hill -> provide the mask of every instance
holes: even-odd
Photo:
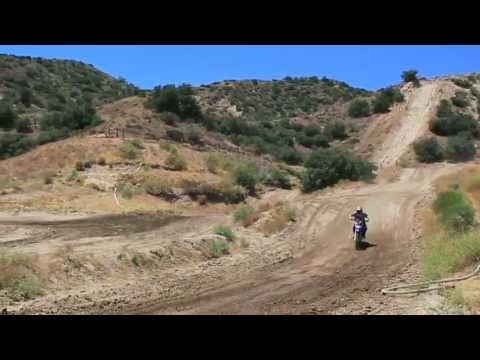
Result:
[[[0,55],[0,159],[21,154],[37,146],[70,136],[72,132],[102,122],[95,114],[95,107],[110,102],[139,93],[139,89],[123,80],[114,78],[96,69],[92,66],[77,61],[61,60],[48,60],[40,58],[23,57]]]
[[[50,60],[41,58],[23,57],[4,55],[0,55],[0,92],[1,100],[14,105],[16,112],[20,114],[38,111],[61,111],[66,109],[69,105],[92,102],[94,106],[113,101],[136,94],[139,90],[134,86],[121,79],[116,79],[109,75],[100,71],[91,65],[76,61],[66,60]]]
[[[226,81],[214,83],[197,88],[195,92],[202,107],[218,113],[224,111],[229,112],[237,116],[254,117],[258,119],[292,118],[299,117],[315,118],[319,120],[328,120],[333,117],[340,119],[348,117],[346,109],[349,102],[356,98],[362,97],[367,98],[371,97],[374,93],[363,89],[354,88],[345,83],[323,77],[322,79],[314,76],[299,78],[286,77],[282,80],[263,81],[257,80],[233,81]]]

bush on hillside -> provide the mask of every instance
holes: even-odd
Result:
[[[453,104],[454,105],[461,108],[466,108],[469,104],[468,98],[467,97],[467,93],[463,91],[459,91],[457,92],[456,92],[454,97],[451,100]]]
[[[182,155],[177,152],[172,152],[168,157],[166,160],[166,164],[171,170],[178,171],[186,170],[187,169],[187,165],[186,161]]]
[[[23,105],[28,108],[31,106],[33,99],[33,95],[32,91],[28,88],[23,88],[20,93],[20,100]]]
[[[277,159],[281,160],[290,165],[299,165],[303,163],[303,157],[302,153],[295,149],[290,147],[285,147],[278,149],[278,150],[275,155]]]
[[[452,82],[458,86],[468,89],[472,87],[472,83],[469,81],[465,79],[452,79]]]
[[[448,138],[447,151],[447,156],[450,160],[457,161],[465,161],[472,160],[476,154],[476,150],[474,142],[472,138],[462,134],[455,136]]]
[[[391,100],[389,97],[382,94],[379,94],[373,101],[373,112],[377,114],[382,113],[388,113],[392,104]]]
[[[15,126],[17,132],[26,134],[27,133],[32,133],[33,131],[30,120],[25,118],[21,118],[23,119],[18,119]]]
[[[2,128],[8,130],[13,129],[15,125],[16,115],[12,108],[12,106],[4,101],[0,101],[0,128]]]
[[[168,85],[164,86],[159,86],[155,88],[151,97],[146,103],[146,106],[152,108],[160,113],[167,112],[173,113],[177,115],[182,119],[192,119],[198,121],[202,120],[202,112],[194,97],[192,88],[188,85],[182,85],[178,87],[174,85]]]
[[[346,130],[345,124],[343,122],[337,121],[332,124],[328,124],[325,129],[324,133],[328,136],[334,139],[339,140],[343,140],[347,138],[348,136]]]
[[[166,123],[167,125],[174,126],[180,121],[180,117],[176,114],[171,112],[162,112],[160,115],[160,119]]]
[[[340,152],[329,149],[320,149],[311,154],[305,163],[306,170],[302,179],[304,192],[310,192],[324,188],[335,184],[342,179],[352,180],[354,181],[372,178],[376,168],[374,164],[346,152]]]
[[[358,118],[365,117],[369,116],[371,111],[369,102],[367,100],[361,99],[357,99],[352,102],[349,107],[348,112],[349,116],[354,118]]]
[[[310,124],[304,128],[304,132],[308,137],[312,137],[321,134],[321,130],[318,125],[312,124]]]
[[[248,195],[246,190],[242,187],[227,181],[217,184],[198,183],[189,181],[184,181],[181,186],[185,194],[189,196],[194,200],[197,200],[204,197],[210,202],[223,202],[229,204],[235,204],[244,201]]]
[[[172,200],[176,198],[176,195],[173,190],[173,184],[171,181],[158,177],[152,176],[148,176],[150,177],[145,178],[142,183],[143,187],[148,194],[155,196],[160,197],[166,200]]]
[[[407,83],[410,82],[414,83],[415,85],[419,85],[419,80],[417,76],[418,75],[418,71],[416,70],[405,70],[407,71],[403,71],[401,76],[403,81]]]
[[[273,169],[270,169],[262,175],[261,180],[265,185],[272,186],[284,189],[291,189],[292,185],[290,181],[290,177],[285,173],[275,168],[271,168]]]
[[[127,142],[123,144],[119,147],[120,155],[122,158],[130,160],[134,160],[140,157],[141,153],[140,149],[138,149],[135,145],[130,142]]]
[[[202,135],[201,130],[196,126],[190,126],[186,131],[185,135],[186,139],[190,144],[195,145],[199,145],[203,144]]]
[[[173,129],[169,130],[167,130],[166,134],[168,138],[176,142],[181,142],[185,141],[185,137],[183,132],[179,130]]]
[[[451,102],[445,99],[442,99],[437,109],[437,117],[447,117],[452,115],[453,113],[452,106]]]
[[[439,194],[433,204],[433,209],[441,221],[441,225],[448,230],[457,231],[465,231],[475,223],[475,211],[467,197],[462,192],[455,190],[451,191],[447,191]]]
[[[247,190],[251,196],[255,194],[256,186],[259,180],[258,169],[254,165],[250,164],[241,164],[235,168],[232,174],[232,177],[235,184],[241,186]]]
[[[456,135],[462,132],[467,132],[471,133],[474,137],[478,137],[480,131],[478,123],[471,115],[465,114],[453,114],[443,117],[438,117],[431,122],[430,127],[431,131],[436,134],[442,136],[447,136]]]
[[[438,162],[443,160],[445,156],[444,151],[436,139],[432,137],[420,140],[414,143],[414,149],[418,161],[426,163],[431,163]]]

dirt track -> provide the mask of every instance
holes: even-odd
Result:
[[[300,216],[302,220],[285,234],[289,242],[299,244],[300,250],[292,261],[259,270],[245,277],[230,278],[226,283],[218,283],[214,288],[167,304],[160,304],[134,310],[133,313],[152,313],[159,314],[182,313],[219,314],[330,313],[348,305],[352,310],[361,305],[362,298],[375,296],[379,289],[401,272],[410,261],[415,240],[415,205],[429,194],[430,179],[451,170],[439,165],[436,169],[406,170],[400,181],[390,184],[369,185],[361,190],[352,190],[316,197],[307,205]],[[357,205],[363,205],[373,220],[369,227],[368,240],[372,246],[360,252],[355,251],[350,236],[349,212]]]
[[[392,183],[380,177],[376,183],[352,188],[310,195],[291,194],[288,201],[299,209],[298,221],[279,236],[269,240],[264,247],[243,256],[233,256],[219,261],[216,268],[194,267],[184,269],[170,281],[169,275],[148,278],[145,284],[126,288],[120,282],[113,295],[105,295],[106,300],[123,292],[126,297],[135,294],[125,305],[118,308],[94,307],[87,304],[74,312],[87,313],[171,314],[288,314],[311,313],[364,313],[366,303],[374,303],[378,310],[386,302],[379,293],[380,288],[397,278],[412,264],[416,241],[416,218],[418,205],[430,196],[432,180],[459,167],[439,164],[416,169],[400,169],[398,178]],[[439,100],[437,83],[431,82],[414,91],[407,100],[406,109],[401,115],[395,130],[378,149],[375,158],[381,168],[395,164],[413,141],[423,134],[434,109]],[[186,232],[205,232],[218,219],[206,218],[153,228],[147,220],[138,225],[143,232],[154,231],[157,237],[162,237],[172,228],[166,237],[184,238]],[[363,206],[372,218],[367,236],[371,246],[363,251],[355,251],[351,236],[350,212],[358,205]],[[137,220],[125,218],[122,229],[101,226],[101,233],[92,232],[89,237],[111,236],[130,227]],[[77,232],[82,226],[82,219],[56,224],[60,230],[73,225]],[[270,251],[291,253],[291,256],[263,260]],[[23,313],[39,311],[45,303],[40,300]],[[85,221],[84,230],[89,229],[93,222]],[[146,244],[146,235],[139,238]],[[177,291],[171,290],[174,283]],[[9,223],[3,218],[3,225]]]
[[[300,216],[301,221],[282,236],[294,244],[299,244],[301,249],[288,264],[277,265],[269,269],[264,268],[245,278],[229,279],[228,283],[220,283],[206,291],[188,296],[168,304],[156,304],[137,309],[132,313],[198,313],[202,314],[303,313],[331,313],[348,306],[352,312],[358,312],[363,298],[378,296],[379,289],[409,266],[415,246],[415,226],[416,206],[431,193],[430,185],[434,178],[453,170],[453,166],[441,165],[422,169],[403,169],[397,182],[369,185],[361,189],[340,191],[327,195],[319,195],[308,201],[300,200],[306,204]],[[438,83],[432,82],[415,91],[407,100],[407,105],[395,131],[390,134],[378,150],[375,158],[381,169],[393,165],[416,139],[428,129],[428,123],[438,102]],[[373,220],[369,227],[368,239],[372,245],[362,252],[354,252],[350,232],[349,213],[358,205],[363,206]]]

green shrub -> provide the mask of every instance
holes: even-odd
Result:
[[[334,138],[332,139],[342,140],[346,139],[348,136],[346,132],[346,128],[344,123],[337,121],[332,124],[331,123],[326,126],[325,131],[325,135],[326,133],[328,137]]]
[[[155,88],[151,97],[146,103],[147,107],[152,108],[158,112],[171,112],[183,119],[193,119],[198,120],[202,119],[202,115],[201,110],[194,97],[192,88],[187,84],[177,87],[174,85],[159,86]]]
[[[391,87],[384,90],[384,94],[390,98],[393,104],[394,103],[400,103],[405,101],[405,97],[404,96],[398,88],[395,88]]]
[[[467,161],[472,159],[475,157],[476,153],[475,145],[473,140],[467,136],[463,135],[459,135],[457,136],[449,137],[448,139],[447,150],[446,150],[448,158],[455,161]]]
[[[140,150],[145,148],[142,140],[137,138],[134,139],[130,140],[129,143],[134,147]]]
[[[302,180],[304,192],[310,192],[336,184],[340,180],[345,179],[355,181],[369,179],[374,177],[374,170],[377,168],[371,163],[346,152],[340,152],[329,149],[320,149],[311,154],[305,164],[306,170]]]
[[[330,137],[326,135],[331,135],[329,134],[320,134],[318,135],[317,135],[312,138],[311,139],[315,147],[328,148],[329,146]]]
[[[174,141],[179,142],[183,142],[185,139],[184,133],[182,131],[175,129],[170,129],[172,130],[167,130],[166,134],[168,138]]]
[[[6,255],[0,254],[0,290],[6,290],[10,296],[12,298],[16,300],[30,300],[44,294],[44,285],[37,273],[38,270],[36,262],[31,257],[24,255]]]
[[[420,140],[414,143],[414,149],[418,161],[426,163],[431,163],[438,162],[443,160],[445,156],[444,151],[436,139],[432,137]]]
[[[33,99],[33,95],[32,91],[28,88],[23,88],[20,92],[20,100],[25,107],[29,108],[31,105]]]
[[[183,181],[181,186],[185,194],[191,197],[192,199],[197,200],[201,197],[205,197],[209,202],[222,202],[234,204],[244,201],[248,195],[246,191],[242,186],[235,185],[228,181],[218,184],[214,184],[200,183],[188,181]]]
[[[143,192],[142,191],[141,187],[137,186],[135,186],[129,182],[124,182],[120,187],[120,192],[123,198],[130,199],[139,194]]]
[[[236,222],[243,222],[254,213],[255,210],[252,207],[244,205],[236,209],[233,215],[235,223]]]
[[[18,119],[16,122],[16,131],[20,133],[32,133],[33,131],[30,120],[25,118],[21,118],[23,119]]]
[[[224,202],[233,204],[241,202],[245,200],[246,199],[248,194],[246,190],[241,186],[233,184],[227,181],[222,184],[222,185],[220,189],[220,194]]]
[[[288,147],[284,147],[279,149],[275,155],[279,160],[281,160],[290,165],[298,165],[303,163],[303,156],[300,152],[293,148]]]
[[[223,225],[218,225],[216,228],[215,226],[214,233],[217,235],[224,237],[226,240],[231,242],[235,240],[236,236],[232,229],[230,227]]]
[[[171,170],[178,171],[186,170],[187,169],[187,165],[186,161],[183,157],[182,155],[177,152],[172,152],[168,157],[166,160],[166,164]]]
[[[0,100],[0,128],[7,129],[7,130],[12,129],[14,128],[16,119],[17,117],[14,111],[13,110],[11,105],[2,100]]]
[[[470,202],[462,192],[455,190],[443,192],[438,195],[433,204],[433,208],[440,220],[441,224],[445,229],[453,231],[466,231],[475,223],[475,211]]]
[[[265,185],[272,186],[284,189],[291,189],[292,185],[289,176],[285,173],[277,169],[273,168],[266,172],[267,173],[263,175],[262,181]]]
[[[458,86],[468,89],[472,87],[472,83],[465,79],[452,79],[452,82]]]
[[[471,115],[465,114],[452,114],[445,117],[438,117],[431,122],[430,127],[431,131],[436,134],[442,136],[447,136],[456,135],[462,132],[467,132],[471,133],[475,137],[479,135],[479,127],[478,123]]]
[[[298,143],[305,147],[310,148],[312,148],[314,145],[315,147],[315,139],[314,137],[310,137],[303,133],[300,133],[297,137],[297,139]],[[318,136],[323,136],[321,135],[315,135]]]
[[[480,101],[480,92],[474,87],[473,86],[470,90],[472,95],[478,100]]]
[[[392,104],[392,102],[390,98],[382,93],[376,97],[373,102],[373,112],[378,114],[379,113],[388,113]]]
[[[146,192],[151,195],[163,198],[167,200],[171,200],[177,197],[173,190],[173,185],[171,181],[157,177],[149,176],[143,180],[143,186]]]
[[[371,111],[370,106],[370,105],[367,100],[361,99],[357,99],[352,102],[349,107],[348,112],[349,116],[354,118],[358,118],[365,117],[369,116]]]
[[[210,243],[209,247],[210,255],[215,258],[218,258],[223,255],[228,254],[229,254],[229,248],[227,243],[223,240],[219,240],[213,239]]]
[[[241,164],[233,170],[232,176],[234,183],[245,188],[251,195],[255,194],[256,183],[257,184],[259,180],[258,175],[258,169],[254,165],[250,164]]]
[[[437,109],[437,117],[441,118],[446,117],[448,117],[454,114],[452,108],[451,102],[443,98],[440,103]]]
[[[180,122],[180,118],[177,114],[170,112],[164,112],[160,114],[160,116],[161,120],[165,122],[168,125],[172,126],[176,126],[177,123]]]
[[[186,131],[186,138],[189,143],[193,145],[200,145],[203,143],[202,139],[202,135],[200,129],[196,127],[189,127]]]
[[[121,157],[125,159],[132,160],[139,158],[141,154],[141,152],[135,145],[130,142],[126,142],[120,146],[120,153]]]
[[[451,99],[453,104],[454,105],[458,107],[463,108],[467,107],[469,104],[467,97],[467,93],[463,91],[459,91],[457,92],[456,92],[454,97]]]
[[[13,286],[16,293],[24,300],[31,300],[36,298],[44,294],[44,290],[43,289],[44,285],[39,279],[35,277],[31,277],[27,278],[24,277],[15,282]]]
[[[417,85],[419,84],[419,80],[417,76],[418,72],[417,70],[406,70],[405,72],[404,70],[401,76],[403,81],[407,83],[410,82],[411,82]]]
[[[312,124],[309,125],[304,128],[304,130],[305,134],[309,137],[312,137],[321,134],[321,130],[318,125]]]

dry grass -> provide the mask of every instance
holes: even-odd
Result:
[[[435,189],[437,193],[447,191],[453,188],[457,188],[467,194],[477,211],[480,211],[480,166],[476,165],[468,165],[457,173],[441,177],[435,181]]]
[[[280,202],[275,205],[273,209],[268,213],[269,217],[259,225],[259,230],[265,234],[274,234],[280,232],[286,228],[291,221],[296,221],[296,210],[288,206],[282,202]]]
[[[480,314],[480,279],[473,278],[458,284],[452,292],[448,295],[449,300],[455,305],[466,309],[473,314],[477,315]]]
[[[421,259],[421,263],[422,271],[426,278],[431,279],[437,279],[446,277],[464,269],[467,266],[480,262],[480,237],[476,230],[465,234],[448,234],[433,236],[428,238],[424,241]]]
[[[17,300],[29,300],[44,294],[44,284],[39,273],[39,266],[36,258],[24,255],[4,255],[0,255],[0,290],[6,290],[9,296]]]
[[[457,219],[460,211],[465,207],[471,207],[465,199],[464,194],[478,206],[478,199],[475,195],[477,191],[479,168],[470,166],[462,169],[459,173],[439,178],[435,183],[435,190],[439,195],[433,204],[434,208],[422,211],[424,240],[420,261],[423,274],[428,278],[435,279],[451,275],[480,260],[480,240],[477,229],[473,229],[467,232],[453,232],[450,228],[446,229],[443,225],[447,225],[450,218]],[[440,218],[444,220],[440,225]]]

